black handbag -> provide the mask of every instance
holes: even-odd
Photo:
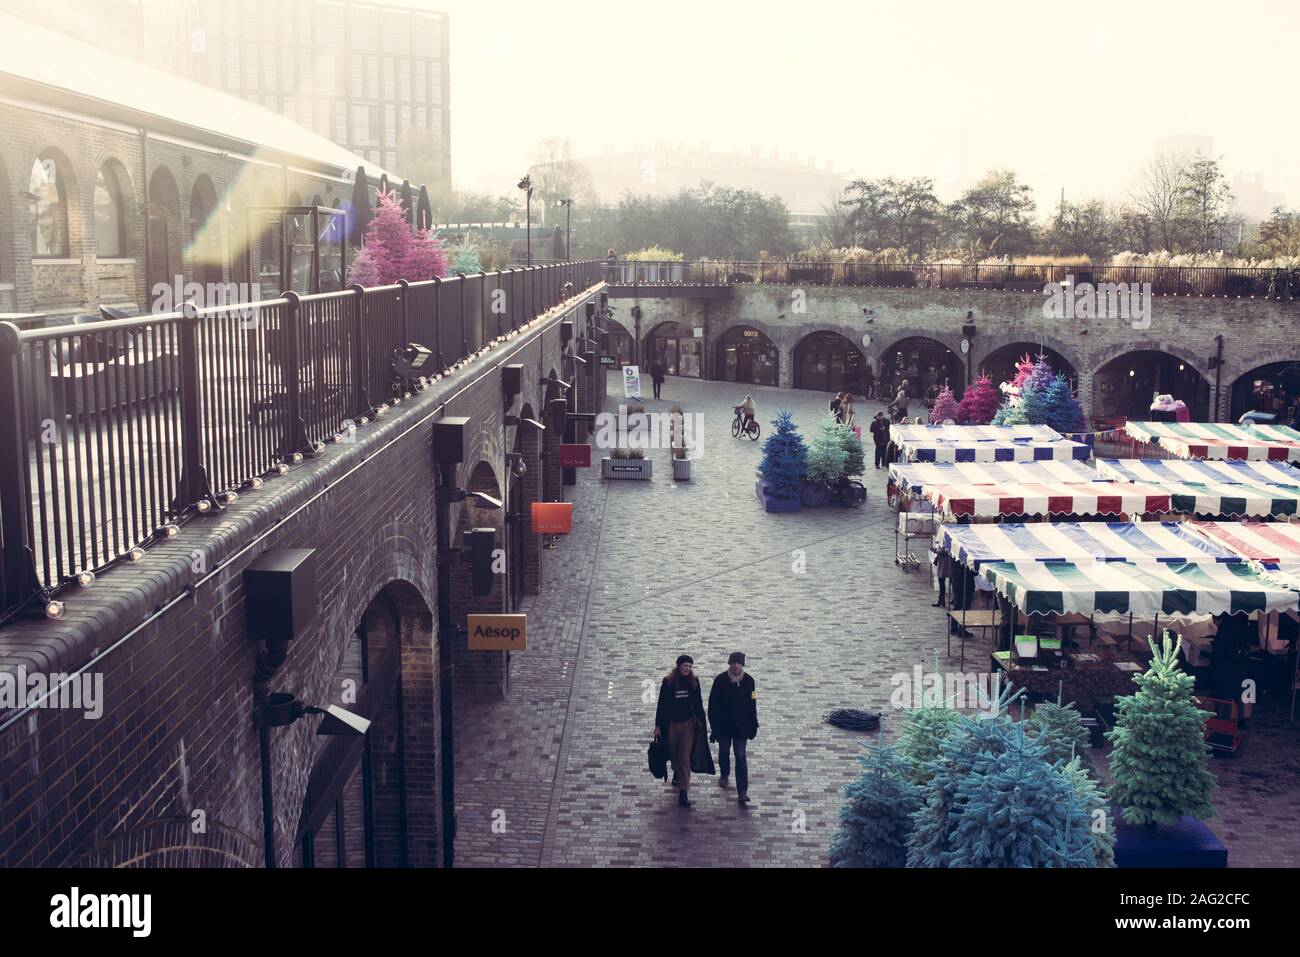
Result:
[[[656,737],[652,741],[647,751],[648,768],[653,777],[657,779],[667,779],[667,759],[666,750],[660,737]]]

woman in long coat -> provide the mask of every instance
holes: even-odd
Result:
[[[693,672],[693,658],[684,654],[678,657],[675,668],[662,681],[656,712],[654,737],[664,739],[679,791],[679,805],[689,808],[692,804],[688,796],[691,772],[715,774],[708,738],[707,723],[699,679]]]

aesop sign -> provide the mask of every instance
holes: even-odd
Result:
[[[526,615],[516,614],[471,615],[467,616],[468,640],[468,648],[472,651],[526,651]]]

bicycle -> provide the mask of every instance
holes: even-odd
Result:
[[[801,502],[805,507],[816,508],[831,502],[846,507],[859,508],[865,503],[867,495],[865,486],[859,481],[842,477],[835,482],[820,481],[806,483],[801,493]]]
[[[731,427],[732,438],[739,438],[743,432],[753,441],[757,441],[760,435],[760,426],[756,420],[746,420],[743,414],[741,405],[734,407],[735,415]]]

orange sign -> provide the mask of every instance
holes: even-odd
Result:
[[[572,503],[540,503],[532,503],[532,532],[542,534],[569,534],[572,530]]]
[[[472,614],[467,616],[468,646],[469,651],[526,651],[526,615],[520,614],[478,615]]]

